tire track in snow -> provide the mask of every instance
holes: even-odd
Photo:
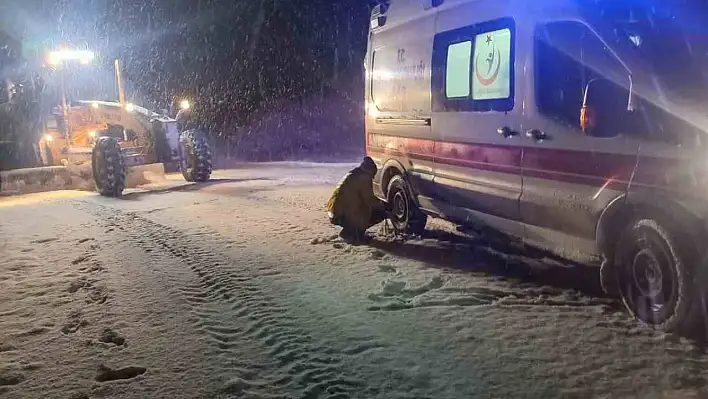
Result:
[[[109,228],[113,228],[127,235],[137,246],[159,259],[164,259],[164,255],[177,259],[196,275],[198,284],[187,284],[170,270],[168,275],[180,296],[185,299],[194,317],[194,328],[205,333],[218,354],[234,364],[227,372],[237,376],[225,385],[220,395],[236,395],[240,397],[271,398],[289,397],[285,392],[296,392],[298,397],[348,398],[360,393],[365,382],[345,375],[343,357],[356,356],[362,352],[359,344],[341,352],[324,347],[298,325],[298,318],[289,314],[288,307],[278,306],[260,279],[277,274],[267,265],[250,262],[246,259],[236,259],[220,253],[219,249],[227,246],[228,242],[215,233],[194,236],[136,215],[98,204],[82,202],[76,205],[92,213]],[[253,348],[254,343],[260,344],[259,350],[268,357],[263,359],[266,364],[243,360],[244,348]]]

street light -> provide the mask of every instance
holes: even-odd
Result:
[[[182,99],[180,103],[180,107],[182,110],[186,110],[190,108],[190,102],[186,99]]]
[[[92,51],[86,50],[76,50],[68,49],[64,48],[56,51],[50,52],[48,57],[49,63],[55,66],[61,66],[64,62],[69,60],[78,61],[83,64],[88,64],[94,59],[95,55]]]
[[[62,109],[67,133],[67,137],[70,141],[71,136],[70,129],[70,125],[67,100],[66,96],[64,66],[66,61],[78,61],[82,64],[88,64],[94,59],[95,55],[92,51],[86,50],[79,50],[64,48],[58,49],[60,50],[50,52],[48,56],[48,60],[50,64],[56,67],[60,67],[60,82],[62,94]]]

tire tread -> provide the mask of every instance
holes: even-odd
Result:
[[[109,137],[100,137],[97,141],[92,151],[92,165],[93,175],[97,190],[101,196],[112,197],[120,197],[126,186],[126,170],[125,161],[119,143],[115,138]]]
[[[192,182],[204,182],[208,181],[213,170],[212,155],[212,150],[204,135],[193,130],[189,130],[181,133],[181,142],[184,142],[188,144],[188,148],[192,148],[195,156],[195,163],[191,168],[183,169],[182,172],[185,180]]]

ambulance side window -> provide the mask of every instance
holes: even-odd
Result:
[[[653,141],[690,148],[702,145],[704,135],[701,129],[685,120],[680,114],[678,115],[672,113],[663,108],[661,104],[654,104],[649,101],[639,99],[635,102],[638,104],[638,112],[645,120],[647,128],[648,138]]]
[[[439,33],[435,36],[433,48],[432,71],[432,100],[433,110],[439,112],[508,112],[514,108],[515,56],[515,21],[510,18],[502,18]]]
[[[535,37],[535,89],[536,101],[539,112],[571,129],[580,131],[580,111],[583,105],[584,92],[589,82],[599,78],[604,82],[602,92],[602,108],[601,117],[612,122],[603,125],[603,129],[594,133],[595,137],[613,137],[620,134],[629,135],[641,134],[643,130],[641,121],[627,111],[630,77],[626,69],[616,57],[595,34],[584,24],[574,21],[560,21],[538,26]]]
[[[470,77],[472,50],[472,42],[468,40],[461,42],[452,44],[448,47],[448,51],[446,63],[445,84],[445,96],[448,98],[467,98],[470,94]]]

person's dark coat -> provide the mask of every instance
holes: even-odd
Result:
[[[382,202],[374,195],[373,188],[373,178],[376,171],[375,163],[372,168],[368,165],[363,164],[345,175],[336,187],[330,199],[327,204],[327,208],[330,218],[335,219],[344,219],[348,225],[361,231],[363,231],[370,227],[373,212],[378,209],[382,208]]]

